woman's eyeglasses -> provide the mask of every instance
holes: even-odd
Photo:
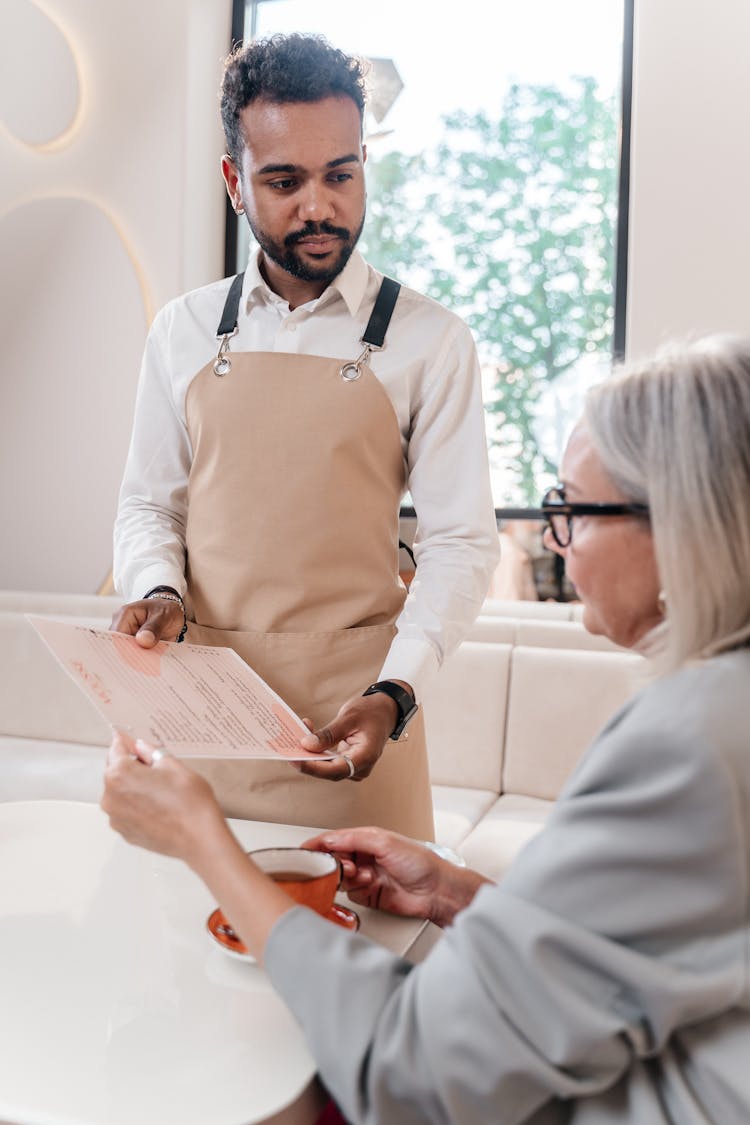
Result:
[[[634,515],[648,518],[649,512],[648,505],[636,503],[583,503],[567,502],[563,488],[557,487],[547,491],[543,497],[540,511],[549,526],[552,536],[559,547],[564,548],[569,547],[572,537],[572,521],[577,516],[611,516]]]

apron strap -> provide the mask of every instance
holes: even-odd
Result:
[[[218,328],[216,332],[217,337],[231,336],[236,328],[238,321],[238,313],[244,275],[244,271],[235,276],[229,289]]]
[[[363,335],[360,340],[373,348],[382,348],[399,293],[401,286],[398,282],[388,277],[384,276],[368,322]]]
[[[375,348],[382,348],[400,290],[400,283],[388,277],[384,277],[361,341]],[[234,277],[227,295],[219,324],[216,333],[217,337],[230,336],[237,326],[239,306],[244,276],[244,271]]]
[[[416,570],[417,565],[414,553],[410,546],[399,538],[398,543],[399,550],[404,550],[409,557],[413,565],[415,570]]]

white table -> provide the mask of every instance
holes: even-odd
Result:
[[[259,966],[227,957],[208,934],[204,924],[215,903],[198,879],[179,862],[131,847],[113,833],[98,806],[72,802],[39,801],[0,804],[0,1122],[16,1125],[248,1125],[269,1120],[296,1124],[313,1122],[320,1105],[313,1060],[290,1013]],[[363,931],[396,952],[406,953],[419,934],[422,924],[359,909]],[[246,848],[301,843],[312,829],[233,820],[232,827]]]

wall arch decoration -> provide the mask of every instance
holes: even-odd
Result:
[[[57,22],[33,0],[3,0],[4,31],[0,39],[0,120],[13,138],[26,146],[44,151],[52,151],[67,144],[76,131],[81,119],[83,102],[81,74],[73,46]],[[47,77],[54,74],[54,90],[50,89]]]
[[[5,423],[0,452],[0,509],[3,513],[4,549],[0,557],[0,589],[51,589],[63,591],[96,590],[110,567],[112,522],[128,441],[142,342],[149,319],[147,300],[136,266],[114,221],[96,201],[73,197],[34,198],[0,216],[0,260],[14,262],[14,282],[0,304],[0,333],[3,340],[4,376],[0,383],[0,415]]]

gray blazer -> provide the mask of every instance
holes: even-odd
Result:
[[[748,871],[750,864],[750,650],[718,657],[649,686],[619,711],[587,751],[540,834],[523,850],[500,886],[483,888],[421,965],[415,968],[356,935],[345,933],[301,909],[289,912],[276,924],[267,949],[267,972],[301,1022],[326,1084],[350,1121],[397,1125],[416,1123],[574,1125],[746,1125],[750,1120],[750,947]]]

